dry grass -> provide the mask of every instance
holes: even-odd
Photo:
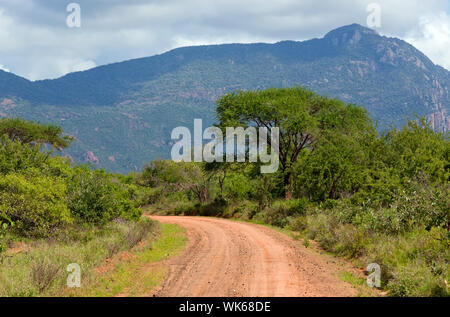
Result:
[[[0,297],[47,296],[59,295],[66,287],[67,274],[66,269],[69,264],[76,263],[80,265],[82,272],[82,285],[90,280],[95,273],[95,269],[104,262],[107,258],[111,258],[122,251],[127,251],[146,238],[154,229],[154,223],[148,219],[142,219],[139,223],[125,221],[113,222],[102,228],[93,226],[81,227],[74,227],[60,239],[51,241],[43,239],[26,241],[26,248],[20,248],[20,252],[5,252],[0,256]],[[22,241],[18,241],[14,244],[22,244]]]
[[[45,258],[41,258],[32,263],[31,268],[31,279],[37,290],[41,293],[48,289],[53,283],[57,277],[61,269],[57,264]]]

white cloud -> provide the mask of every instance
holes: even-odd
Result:
[[[66,25],[67,12],[64,4],[59,0],[0,0],[0,61],[13,72],[30,79],[54,78],[73,71],[83,70],[98,65],[157,54],[184,45],[239,42],[274,42],[282,40],[303,40],[322,36],[334,28],[354,23],[366,24],[367,15],[366,8],[369,3],[378,2],[381,6],[381,27],[378,31],[382,34],[408,39],[437,63],[448,67],[450,47],[448,40],[448,15],[439,15],[445,10],[448,0],[411,0],[407,2],[403,0],[277,0],[131,0],[105,0],[101,1],[77,0],[81,7],[82,28],[69,29]],[[420,16],[427,17],[419,21]]]
[[[10,70],[5,67],[3,66],[5,65],[0,64],[0,70],[2,70],[6,72],[10,72]]]
[[[29,65],[27,76],[30,80],[36,80],[44,78],[54,78],[68,73],[87,70],[96,66],[95,62],[91,60],[84,60],[78,57],[68,55],[70,56],[59,56],[56,58],[52,56],[44,56],[40,58],[40,63],[33,64],[35,63]]]
[[[72,65],[72,71],[82,71],[90,69],[96,67],[96,65],[94,61],[90,60],[88,60],[84,61],[76,62],[76,63]]]
[[[2,10],[0,6],[0,43],[2,43],[2,45],[0,45],[0,52],[2,52],[6,50],[10,47],[12,40],[12,38],[10,32],[10,27],[13,22],[11,18],[6,15],[3,9]]]
[[[424,16],[420,18],[420,21],[418,26],[408,34],[406,40],[420,50],[434,62],[450,70],[450,15],[443,11],[438,14],[430,16]]]

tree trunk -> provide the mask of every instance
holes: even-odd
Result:
[[[342,176],[343,172],[341,172],[338,176],[333,182],[329,193],[329,199],[336,199],[336,192],[337,186],[339,181]]]
[[[293,197],[293,192],[291,174],[293,174],[289,171],[288,173],[287,171],[284,177],[285,195],[285,199],[287,200],[291,200]]]
[[[224,184],[226,176],[226,172],[224,169],[223,175],[222,179],[219,175],[220,194],[220,196],[223,200],[223,194]]]

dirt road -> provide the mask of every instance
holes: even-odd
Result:
[[[342,281],[337,277],[337,273],[345,269],[330,257],[306,248],[300,243],[283,234],[266,227],[247,223],[236,222],[223,219],[196,217],[176,217],[152,216],[153,219],[163,222],[177,224],[185,228],[189,241],[185,251],[178,256],[169,260],[169,274],[161,288],[155,291],[155,296],[215,296],[219,297],[242,296],[248,297],[309,296],[354,296],[358,293],[351,285]]]

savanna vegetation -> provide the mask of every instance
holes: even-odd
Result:
[[[64,287],[65,277],[61,268],[72,262],[83,264],[88,272],[119,251],[130,249],[154,230],[155,223],[141,219],[140,206],[147,205],[153,213],[177,215],[195,215],[227,217],[268,224],[297,232],[303,237],[305,247],[313,239],[323,248],[339,256],[346,257],[364,269],[370,262],[381,265],[381,288],[393,296],[448,296],[450,292],[450,211],[449,164],[450,146],[448,134],[434,133],[422,118],[416,118],[400,129],[392,128],[380,134],[363,108],[319,95],[301,87],[255,91],[239,91],[225,95],[217,101],[217,127],[251,127],[280,128],[279,167],[276,173],[260,174],[261,163],[177,163],[170,160],[156,160],[145,166],[142,171],[125,176],[71,164],[63,157],[52,155],[53,150],[68,146],[72,140],[57,127],[41,125],[19,119],[0,119],[0,254],[0,295],[55,295]],[[21,243],[33,247],[33,251],[10,256]]]
[[[449,187],[450,165],[449,161],[450,147],[448,134],[435,133],[421,117],[410,121],[401,129],[391,128],[379,134],[364,108],[321,96],[300,87],[288,89],[274,89],[230,93],[217,101],[218,127],[280,127],[279,170],[272,174],[260,174],[260,163],[178,163],[160,160],[154,161],[133,177],[133,183],[148,189],[147,201],[154,213],[180,215],[195,215],[229,217],[269,224],[299,232],[305,240],[306,247],[310,238],[317,241],[321,247],[337,255],[350,259],[363,268],[372,262],[381,265],[381,288],[393,296],[448,296],[450,292],[450,202]]]
[[[151,220],[141,218],[141,206],[144,188],[133,185],[128,178],[121,175],[108,173],[103,170],[93,170],[86,166],[77,166],[70,164],[68,159],[53,154],[58,150],[70,145],[72,138],[64,134],[60,127],[49,125],[43,125],[20,119],[0,119],[0,296],[38,296],[59,294],[66,285],[67,272],[66,268],[69,263],[78,263],[82,268],[83,282],[88,283],[92,270],[121,251],[128,251],[144,240],[158,228]]]

